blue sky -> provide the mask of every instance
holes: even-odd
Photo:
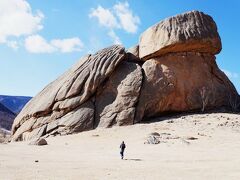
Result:
[[[240,0],[227,0],[229,1],[217,0],[206,1],[200,0],[187,0],[183,1],[175,0],[149,0],[145,1],[135,0],[91,0],[73,0],[69,1],[63,0],[0,0],[0,94],[11,95],[21,95],[34,96],[49,83],[55,79],[74,64],[82,55],[95,52],[97,50],[117,42],[121,42],[126,48],[130,47],[138,43],[139,36],[145,29],[154,24],[167,17],[192,10],[200,10],[212,16],[217,23],[223,46],[221,53],[217,57],[217,63],[222,70],[224,70],[240,93],[240,66],[239,55],[240,49],[239,45],[240,39],[239,31],[240,27],[239,18]]]

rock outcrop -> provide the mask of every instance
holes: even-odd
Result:
[[[17,117],[14,122],[12,130],[13,135],[12,140],[25,140],[34,138],[38,138],[45,135],[68,134],[89,130],[94,128],[99,124],[103,127],[108,127],[116,123],[121,125],[126,123],[130,119],[133,124],[135,109],[134,107],[138,98],[141,84],[141,67],[133,63],[122,62],[127,57],[123,47],[119,46],[112,46],[112,47],[104,49],[93,55],[88,55],[84,57],[71,69],[58,78],[58,79],[51,83],[29,102]],[[111,103],[113,103],[109,107],[106,101],[102,98],[107,95]],[[113,115],[110,119],[109,114]],[[132,117],[127,117],[131,114]],[[99,95],[96,95],[98,91]]]
[[[204,102],[205,109],[215,109],[229,105],[229,95],[235,96],[236,92],[235,88],[225,75],[219,69],[215,61],[215,56],[205,53],[184,52],[180,53],[171,53],[160,57],[147,60],[142,67],[144,71],[144,79],[137,110],[135,122],[140,122],[143,118],[147,118],[171,112],[184,112],[202,109]]]
[[[40,146],[48,145],[47,141],[45,140],[47,139],[41,138],[37,139],[36,139],[30,142],[29,145],[33,145]]]
[[[135,46],[134,46],[128,49],[127,51],[128,61],[142,64],[142,62],[140,58],[139,57],[139,45]]]
[[[192,11],[187,13],[178,15],[174,17],[168,18],[148,29],[141,35],[139,47],[139,57],[146,61],[143,65],[144,79],[136,115],[135,122],[140,122],[143,118],[147,118],[160,115],[164,113],[191,111],[201,109],[214,109],[229,105],[229,96],[234,97],[238,96],[236,90],[224,73],[219,70],[215,61],[215,55],[221,51],[221,40],[217,31],[217,26],[211,17],[201,12],[196,11]],[[154,98],[151,97],[154,93]]]
[[[126,62],[122,62],[109,79],[107,83],[100,89],[96,96],[96,116],[95,116],[97,124],[96,125],[100,127],[110,127],[115,124],[120,125],[130,125],[134,123],[135,111],[135,107],[137,103],[139,95],[142,82],[142,74],[141,67],[137,64]]]
[[[146,60],[152,57],[160,56],[168,53],[179,52],[198,52],[205,53],[216,54],[220,52],[222,47],[220,38],[218,33],[216,24],[210,16],[198,11],[193,11],[182,14],[166,19],[155,25],[146,30],[141,36],[139,46],[139,57]]]
[[[12,129],[12,141],[35,139],[59,134],[63,135],[81,132],[100,127],[107,127],[129,125],[147,120],[149,118],[157,116],[161,116],[168,113],[227,109],[231,109],[232,104],[239,104],[234,101],[239,96],[235,88],[223,72],[219,70],[215,60],[215,55],[221,51],[221,41],[217,29],[216,24],[210,16],[198,11],[192,11],[169,18],[150,28],[142,34],[138,45],[126,51],[123,47],[116,45],[102,50],[93,55],[88,55],[84,57],[73,67],[45,88],[27,104],[15,120]]]

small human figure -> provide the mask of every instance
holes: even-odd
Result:
[[[120,149],[121,160],[122,159],[124,158],[124,151],[126,147],[125,143],[124,142],[123,140],[120,146],[121,151]]]

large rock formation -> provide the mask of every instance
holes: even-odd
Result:
[[[136,115],[135,122],[140,122],[143,118],[147,118],[165,113],[191,111],[201,109],[214,109],[229,105],[229,96],[233,97],[237,97],[237,93],[233,85],[224,74],[219,69],[215,61],[215,54],[221,52],[221,42],[216,25],[211,17],[201,12],[196,11],[192,11],[187,13],[178,15],[167,19],[148,29],[141,35],[139,49],[139,57],[146,61],[143,65],[144,79]],[[151,97],[155,94],[154,98]]]
[[[215,61],[215,54],[220,52],[221,48],[221,42],[216,25],[211,17],[201,12],[195,11],[185,13],[165,20],[145,31],[141,36],[139,44],[125,52],[124,48],[120,46],[114,46],[102,50],[93,55],[88,55],[82,58],[75,66],[45,88],[27,104],[15,120],[12,129],[12,140],[26,140],[43,136],[69,134],[89,130],[100,127],[108,127],[134,124],[155,116],[160,116],[167,113],[178,112],[201,111],[213,109],[218,110],[224,108],[229,110],[234,103],[239,95],[232,84],[223,72],[220,71]]]
[[[215,56],[205,53],[184,52],[180,53],[172,53],[159,57],[150,59],[145,62],[142,67],[144,72],[144,79],[138,106],[137,111],[137,116],[135,121],[138,122],[145,118],[156,116],[164,113],[179,112],[184,112],[202,109],[204,104],[204,109],[216,109],[224,106],[228,106],[229,102],[229,95],[233,96],[237,95],[235,88],[225,75],[219,69],[215,61]]]
[[[24,140],[43,136],[47,134],[68,134],[92,129],[99,124],[104,127],[108,127],[116,123],[120,125],[125,124],[129,119],[133,123],[135,108],[139,93],[141,84],[141,69],[137,64],[124,62],[126,55],[123,47],[119,46],[112,46],[112,47],[104,49],[93,55],[88,55],[84,57],[71,69],[58,78],[58,79],[51,83],[29,102],[17,117],[14,122],[12,130],[13,134],[12,140]],[[102,99],[107,95],[108,100]],[[133,114],[131,118],[127,116]],[[109,106],[108,101],[111,105]]]

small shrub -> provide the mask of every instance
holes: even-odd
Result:
[[[201,111],[204,112],[205,110],[205,108],[208,102],[209,96],[208,91],[207,93],[207,89],[204,85],[203,87],[199,89],[200,98],[201,98],[202,107]]]

